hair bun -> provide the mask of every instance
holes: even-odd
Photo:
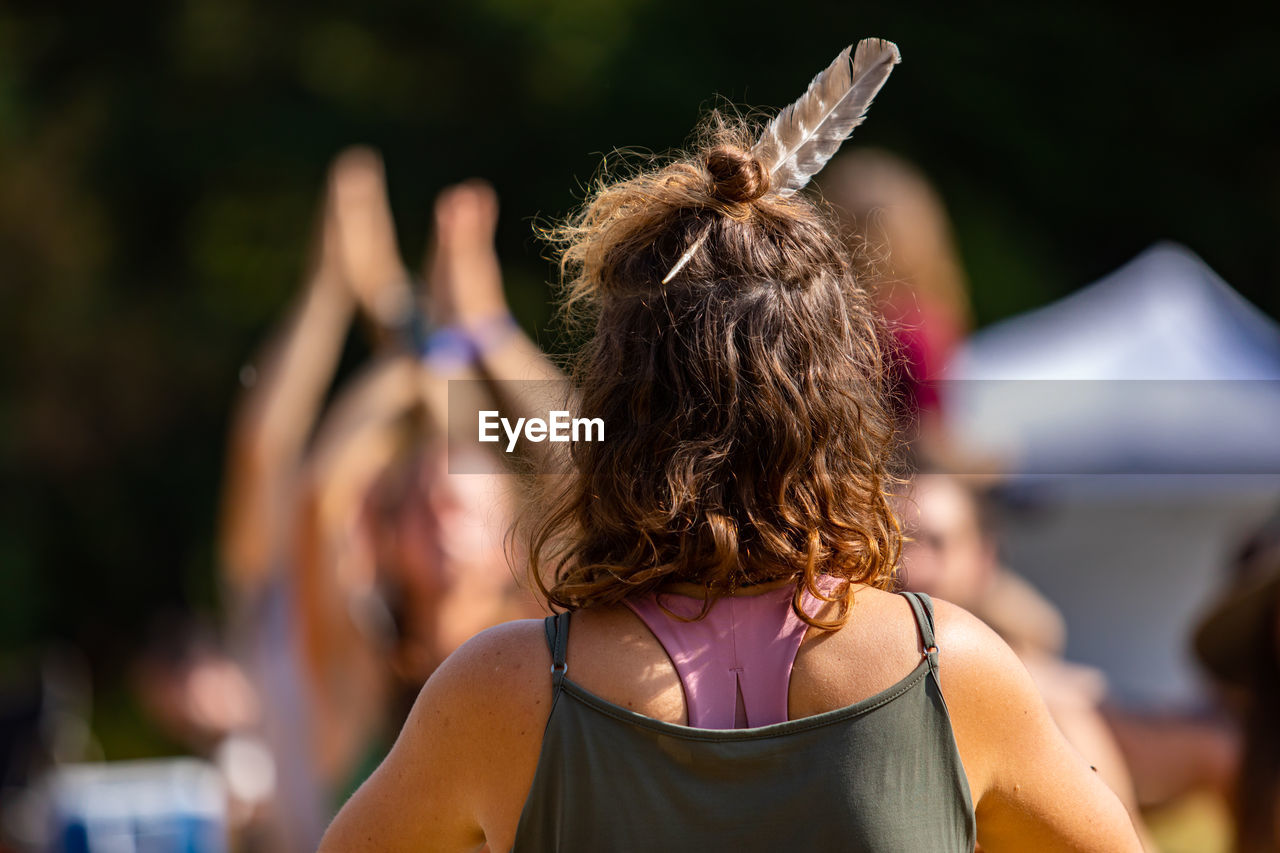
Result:
[[[712,193],[718,198],[728,202],[745,203],[760,198],[770,189],[769,175],[762,163],[750,153],[731,146],[717,146],[708,152],[705,159],[707,168],[713,180]]]

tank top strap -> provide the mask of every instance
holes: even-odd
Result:
[[[908,591],[901,593],[908,601],[915,617],[931,672],[936,680],[938,679],[938,650],[935,639],[934,628],[934,612],[931,598],[925,593]]]
[[[551,669],[553,688],[553,693],[558,695],[567,671],[567,648],[570,612],[563,612],[549,616],[544,619],[544,630],[549,650],[552,657],[552,665]]]

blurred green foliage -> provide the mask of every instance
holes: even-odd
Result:
[[[1160,237],[1186,242],[1254,303],[1280,313],[1280,158],[1277,6],[1214,4],[1185,17],[1153,4],[904,3],[804,0],[783,4],[662,0],[476,0],[450,3],[395,0],[325,3],[178,0],[116,4],[6,3],[0,9],[0,646],[14,654],[57,636],[90,652],[102,677],[114,679],[154,612],[165,607],[216,608],[212,535],[224,434],[240,367],[297,286],[327,162],[342,146],[363,141],[384,151],[406,258],[422,255],[433,194],[448,182],[479,174],[496,184],[504,204],[500,246],[516,311],[529,329],[545,324],[549,269],[530,222],[570,210],[605,153],[618,146],[660,150],[681,144],[715,94],[758,107],[785,104],[844,45],[868,34],[895,39],[905,58],[858,138],[906,153],[936,179],[956,221],[980,322],[988,322],[1048,301],[1112,269]]]

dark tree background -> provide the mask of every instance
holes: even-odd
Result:
[[[347,143],[366,142],[384,151],[406,257],[421,257],[433,194],[446,183],[477,174],[493,181],[503,200],[500,247],[516,312],[531,331],[546,325],[549,269],[530,223],[571,210],[604,154],[619,146],[658,150],[680,145],[715,95],[758,107],[784,105],[845,45],[869,34],[897,40],[905,58],[857,139],[902,151],[936,179],[956,221],[981,323],[1050,301],[1104,274],[1161,237],[1185,242],[1257,306],[1280,314],[1280,131],[1280,35],[1275,4],[1208,4],[1183,14],[1167,4],[1063,3],[743,2],[668,0],[364,0],[358,3],[174,0],[165,3],[0,3],[0,664],[19,662],[50,642],[70,643],[89,654],[99,686],[111,691],[154,613],[173,607],[217,613],[212,535],[225,431],[240,367],[297,285],[328,159]]]

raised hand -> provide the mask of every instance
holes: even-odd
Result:
[[[498,211],[497,195],[489,184],[479,180],[472,180],[449,188],[440,193],[435,203],[435,233],[427,274],[428,299],[436,326],[454,326],[473,331],[494,319],[508,316],[509,310],[503,291],[500,265],[494,247],[494,240]]]
[[[373,149],[358,147],[343,151],[332,167],[330,186],[329,213],[326,225],[326,244],[333,243],[324,251],[335,253],[346,283],[366,314],[383,327],[395,327],[403,323],[413,309],[413,297],[398,249],[394,224],[387,196],[385,173],[381,157]]]

